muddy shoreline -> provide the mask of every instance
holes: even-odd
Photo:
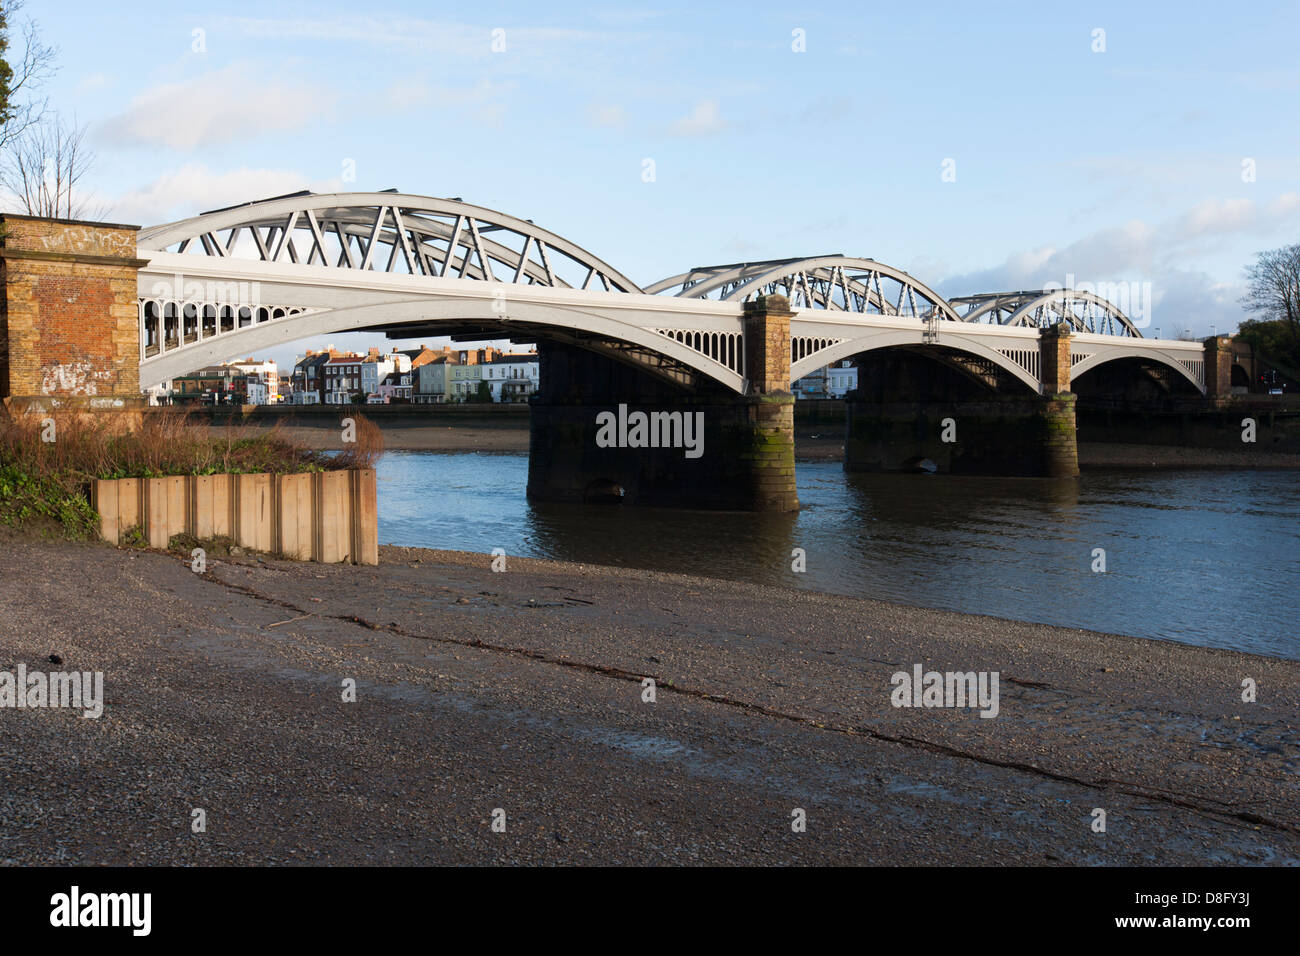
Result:
[[[505,573],[493,573],[487,555],[382,547],[379,568],[296,564],[252,557],[215,561],[199,576],[174,555],[13,538],[0,544],[0,670],[44,667],[53,653],[69,668],[104,671],[107,703],[99,721],[62,711],[0,710],[0,755],[11,783],[0,796],[0,863],[454,863],[1297,864],[1300,858],[1300,795],[1297,791],[1300,662],[705,578],[510,558]],[[893,707],[890,676],[919,664],[925,669],[1000,672],[1000,711],[993,720],[968,709]],[[208,833],[189,833],[192,807],[207,809]],[[491,813],[500,807],[510,820],[506,834],[491,831]],[[1258,682],[1258,702],[1241,702],[1244,677]],[[807,832],[791,832],[793,809],[807,811]],[[1107,810],[1107,833],[1091,829],[1095,808]],[[343,680],[356,680],[357,702],[341,701]],[[656,681],[656,702],[645,702],[645,678]]]

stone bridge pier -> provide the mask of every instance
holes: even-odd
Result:
[[[935,470],[942,473],[991,476],[1068,477],[1078,475],[1074,394],[1070,394],[1070,330],[1063,323],[1039,332],[1039,365],[1043,382],[1042,394],[1034,395],[1020,382],[980,381],[996,372],[970,361],[968,357],[937,344],[864,353],[858,360],[858,389],[846,399],[845,471],[864,472]]]
[[[9,409],[138,410],[144,403],[139,384],[139,348],[137,271],[146,262],[137,257],[137,227],[6,214],[0,216],[0,398]]]
[[[540,390],[531,400],[528,497],[534,501],[619,502],[635,505],[763,512],[793,512],[799,507],[795,483],[792,394],[790,390],[790,307],[785,297],[773,295],[747,302],[744,313],[747,389],[742,396],[702,376],[691,391],[628,365],[575,346],[539,341]]]

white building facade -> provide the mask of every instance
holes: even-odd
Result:
[[[803,377],[796,382],[792,390],[797,398],[828,398],[837,399],[842,398],[849,392],[857,388],[858,370],[851,360],[846,360],[833,365],[821,368]]]
[[[539,363],[536,353],[504,353],[496,356],[482,365],[482,380],[488,383],[494,402],[523,402],[539,388]]]
[[[381,355],[373,350],[361,364],[360,389],[367,398],[378,393],[382,382],[393,373],[409,373],[411,369],[411,358],[397,351],[387,355]]]
[[[248,378],[248,404],[274,404],[279,402],[279,374],[276,362],[272,360],[258,361],[251,359],[228,363],[227,364]],[[252,387],[255,381],[261,387],[256,390]],[[259,399],[253,398],[255,391]]]

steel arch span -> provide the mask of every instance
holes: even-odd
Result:
[[[1088,372],[1112,362],[1135,359],[1141,360],[1158,369],[1164,369],[1177,374],[1180,382],[1184,381],[1200,393],[1205,393],[1205,370],[1204,353],[1200,343],[1160,343],[1159,348],[1153,340],[1144,340],[1129,347],[1120,347],[1097,336],[1097,342],[1090,347],[1087,343],[1074,343],[1072,347],[1072,364],[1069,381],[1073,382]]]
[[[386,192],[319,195],[303,192],[208,212],[192,218],[142,230],[137,247],[151,262],[141,273],[141,382],[161,382],[206,363],[312,335],[360,329],[440,323],[433,333],[480,332],[504,338],[521,330],[584,344],[683,384],[703,372],[735,390],[743,389],[743,359],[738,315],[727,309],[693,309],[693,315],[658,315],[661,306],[629,310],[635,300],[649,299],[629,277],[576,244],[529,221],[457,200]]]
[[[1017,381],[1034,393],[1041,391],[1038,330],[971,327],[947,329],[937,335],[926,324],[899,319],[881,321],[866,326],[834,321],[828,317],[819,321],[810,318],[796,331],[792,329],[792,355],[791,380],[795,381],[829,364],[879,349],[902,348],[931,353],[935,359],[958,367],[964,372],[993,386],[1001,372],[1007,381]]]
[[[455,277],[563,288],[598,288],[606,291],[641,292],[637,284],[579,246],[526,220],[460,201],[388,192],[329,194],[303,192],[208,212],[189,219],[141,230],[138,249],[227,258],[234,258],[445,278]]]
[[[1013,326],[1045,328],[1067,321],[1074,332],[1141,338],[1141,333],[1133,322],[1117,305],[1091,292],[1069,289],[990,293],[954,298],[949,302],[960,314],[961,321]]]
[[[743,334],[739,312],[714,303],[687,316],[657,307],[662,300],[641,294],[573,290],[524,285],[509,287],[474,279],[432,279],[297,265],[290,274],[273,264],[248,261],[236,266],[224,259],[222,269],[205,272],[206,278],[243,288],[258,287],[261,306],[233,306],[193,299],[161,300],[143,293],[141,382],[146,386],[180,376],[197,367],[313,336],[374,329],[403,337],[455,334],[529,342],[544,338],[582,346],[689,387],[702,373],[738,393],[743,392]],[[186,266],[171,257],[140,272],[142,285],[153,276],[165,283],[171,270]]]
[[[906,272],[873,260],[836,254],[825,256],[762,261],[701,267],[657,281],[644,290],[652,294],[669,293],[678,298],[700,298],[744,302],[754,296],[777,293],[785,295],[794,309],[819,309],[881,315],[959,321],[959,316],[942,296]]]
[[[1088,293],[1034,291],[966,297],[949,301],[908,273],[871,259],[832,255],[700,267],[642,288],[622,272],[564,237],[514,216],[461,201],[390,192],[318,194],[303,192],[221,209],[140,231],[137,246],[147,264],[139,270],[140,380],[147,387],[215,362],[312,336],[367,329],[398,337],[445,334],[526,341],[549,339],[594,350],[689,388],[706,376],[738,394],[747,391],[743,303],[758,295],[781,293],[791,302],[790,344],[792,380],[856,352],[894,346],[939,350],[976,378],[1041,388],[1037,332],[1044,325],[1066,320],[1078,333],[1072,346],[1075,374],[1143,348],[1143,357],[1169,364],[1203,389],[1203,370],[1185,343],[1146,341],[1115,305]]]

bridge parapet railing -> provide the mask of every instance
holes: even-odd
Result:
[[[232,305],[227,303],[148,298],[138,302],[140,354],[141,360],[154,357],[246,328],[313,311],[305,307],[288,305]]]

